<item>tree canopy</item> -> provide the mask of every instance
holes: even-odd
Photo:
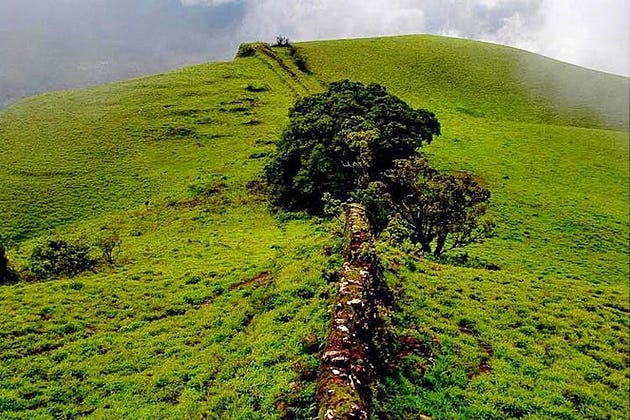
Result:
[[[361,83],[347,80],[330,84],[328,91],[299,99],[289,113],[290,122],[279,143],[277,156],[266,168],[266,175],[274,203],[291,210],[303,210],[320,215],[323,209],[322,196],[328,192],[333,198],[346,201],[356,189],[365,189],[370,182],[381,181],[385,171],[392,168],[394,160],[414,156],[424,143],[430,143],[435,135],[440,135],[440,125],[434,114],[425,110],[415,110],[400,99],[390,94],[381,86],[374,84],[366,86]]]
[[[54,276],[62,276],[73,277],[84,271],[94,269],[96,262],[90,255],[90,251],[88,246],[80,243],[73,243],[57,238],[51,238],[44,243],[39,245],[34,248],[30,258],[30,267],[31,271],[36,278],[41,280]]]
[[[423,252],[432,253],[439,257],[444,251],[465,246],[483,239],[490,234],[494,226],[491,220],[482,218],[487,213],[490,191],[482,186],[470,173],[441,173],[430,167],[426,159],[419,157],[396,161],[394,169],[388,173],[390,195],[387,202],[394,208],[398,221],[409,233],[409,240],[420,245]]]

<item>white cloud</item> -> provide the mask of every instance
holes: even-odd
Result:
[[[606,71],[630,75],[630,2],[626,0],[427,0],[309,0],[243,0],[245,14],[239,27],[235,29],[238,38],[244,40],[271,40],[280,33],[294,40],[324,39],[414,33],[433,33],[477,39],[505,44],[525,49],[577,64]],[[235,0],[179,0],[185,2],[216,4]]]
[[[630,2],[623,0],[601,0],[597,2],[560,0],[544,0],[535,8],[530,9],[526,16],[518,12],[504,19],[500,28],[496,31],[478,34],[478,39],[509,45],[535,52],[564,61],[609,72],[630,75]]]
[[[295,0],[287,3],[274,0],[250,0],[246,8],[246,13],[241,29],[244,36],[252,38],[269,39],[278,34],[284,34],[295,40],[367,36],[387,34],[418,33],[424,29],[424,12],[413,4],[417,2],[401,0],[392,0],[386,3],[379,0],[360,0],[340,1],[318,0]]]
[[[630,32],[629,28],[630,12],[630,3],[626,0],[600,0],[596,2],[580,1],[557,0],[545,2],[541,10],[541,14],[545,19],[542,28],[537,34],[533,34],[537,42],[537,48],[541,53],[572,62],[613,72],[630,74]]]
[[[580,65],[630,76],[630,0],[309,0],[112,0],[0,0],[0,107],[9,99],[46,90],[73,87],[131,77],[195,63],[232,57],[239,43],[256,40],[274,41],[277,34],[294,40],[326,39],[418,33],[442,34],[507,44]],[[109,66],[100,66],[106,60]]]
[[[183,5],[188,6],[200,5],[215,6],[231,3],[238,1],[239,0],[179,0]]]

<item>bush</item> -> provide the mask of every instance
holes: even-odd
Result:
[[[0,237],[0,285],[11,284],[16,283],[19,279],[18,275],[13,271],[9,264],[8,258],[6,254],[6,250],[7,246],[5,241]]]
[[[288,38],[281,35],[278,35],[276,38],[276,43],[272,46],[279,47],[290,47],[290,41]]]
[[[107,263],[112,264],[114,263],[114,252],[116,251],[120,252],[120,248],[121,242],[119,231],[116,229],[104,229],[101,233],[96,242],[97,247],[101,250],[103,258]]]
[[[90,255],[90,251],[89,247],[80,243],[70,243],[62,239],[55,238],[47,241],[43,244],[36,247],[31,254],[29,263],[31,271],[36,278],[40,280],[56,276],[62,276],[73,277],[86,270],[94,270],[96,262]]]
[[[248,43],[244,43],[240,45],[236,55],[236,57],[241,58],[249,57],[257,55],[256,54],[256,50],[255,45]]]

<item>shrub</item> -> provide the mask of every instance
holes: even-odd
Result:
[[[121,242],[119,231],[116,229],[106,229],[101,232],[96,242],[97,247],[101,250],[103,258],[107,263],[112,264],[114,263],[114,252],[116,251],[120,252],[120,248]]]
[[[53,238],[40,245],[35,247],[30,257],[30,269],[34,276],[40,280],[56,276],[62,276],[73,277],[86,270],[94,270],[96,262],[90,255],[90,251],[89,247],[80,243],[70,243],[62,239]]]
[[[289,40],[288,38],[281,35],[278,35],[276,38],[276,43],[272,46],[279,47],[288,47],[291,45]]]
[[[254,56],[256,53],[256,49],[254,45],[248,43],[244,43],[240,45],[236,55],[236,57],[243,57],[241,58]]]

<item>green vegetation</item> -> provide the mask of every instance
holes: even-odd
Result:
[[[120,233],[118,230],[113,230],[103,229],[97,240],[96,246],[101,250],[102,256],[105,261],[110,264],[114,264],[114,257],[115,253],[120,251],[121,244]]]
[[[397,37],[299,43],[301,53],[307,61],[311,70],[323,81],[328,82],[344,79],[381,84],[391,93],[400,97],[412,106],[426,108],[436,113],[445,130],[450,130],[454,120],[481,127],[491,122],[506,121],[628,131],[630,116],[628,98],[629,78],[597,72],[543,57],[517,49],[475,41],[433,36],[400,36]]]
[[[400,336],[410,335],[421,343],[423,351],[435,358],[405,355],[399,363],[402,368],[382,380],[381,410],[392,414],[396,418],[410,418],[419,411],[437,418],[509,418],[530,416],[536,418],[624,418],[628,410],[627,399],[628,334],[627,289],[623,285],[598,284],[554,274],[536,277],[525,271],[515,272],[495,271],[447,266],[419,260],[394,250],[381,250],[388,255],[390,286],[399,290],[397,299],[403,310],[395,315],[393,321]]]
[[[49,94],[23,101],[0,114],[0,130],[3,146],[0,168],[3,225],[21,245],[8,253],[15,267],[25,268],[32,250],[52,229],[70,243],[82,238],[96,242],[109,230],[116,229],[123,244],[111,265],[104,265],[73,278],[3,287],[0,291],[0,360],[0,417],[61,417],[91,414],[96,417],[193,417],[242,418],[279,415],[282,411],[308,413],[314,400],[315,382],[307,380],[318,359],[300,344],[305,337],[314,336],[318,346],[324,338],[333,289],[320,275],[336,242],[330,238],[328,225],[309,219],[272,217],[257,181],[294,98],[289,84],[269,68],[280,69],[268,56],[257,56],[229,63],[204,65],[168,74],[72,92]]]
[[[398,224],[397,232],[420,246],[423,252],[431,253],[435,241],[434,256],[440,257],[443,252],[480,241],[491,233],[492,223],[479,220],[486,213],[490,192],[479,184],[471,174],[442,174],[430,167],[420,151],[421,146],[440,134],[440,125],[434,114],[424,109],[415,110],[399,98],[389,94],[382,86],[374,84],[366,86],[361,83],[346,80],[331,83],[326,92],[307,96],[298,100],[289,113],[290,122],[278,144],[276,154],[264,170],[272,203],[288,210],[304,210],[311,214],[320,215],[351,201],[359,202],[365,207],[374,234],[379,234],[386,228]]]
[[[395,160],[408,158],[415,155],[423,143],[430,143],[440,132],[440,124],[431,112],[424,110],[414,110],[398,98],[388,94],[382,86],[362,84],[345,80],[332,83],[326,92],[308,96],[298,100],[289,113],[290,122],[278,144],[278,153],[265,169],[272,199],[274,203],[290,210],[305,210],[313,214],[321,214],[324,206],[322,199],[325,193],[337,200],[346,200],[373,183],[383,183],[386,171],[393,169]]]
[[[39,245],[34,248],[30,258],[30,269],[36,279],[43,280],[52,277],[57,277],[62,276],[73,277],[85,271],[89,270],[93,271],[97,261],[90,256],[90,249],[86,244],[80,243],[70,243],[62,239],[54,238],[48,240],[43,244]]]
[[[401,419],[420,412],[439,418],[488,417],[628,418],[628,224],[628,79],[578,68],[513,49],[470,41],[426,36],[293,44],[312,74],[301,71],[287,49],[250,43],[233,62],[202,65],[166,74],[71,92],[50,93],[22,101],[0,113],[0,210],[3,232],[18,243],[7,252],[11,267],[21,270],[35,246],[52,233],[72,241],[82,237],[96,240],[105,228],[116,228],[123,244],[113,263],[71,278],[0,287],[0,418],[46,418],[88,415],[95,417],[239,418],[278,417],[292,412],[302,419],[312,412],[318,351],[327,327],[335,287],[324,279],[332,277],[340,240],[332,222],[270,212],[258,178],[287,121],[287,110],[298,96],[323,91],[326,83],[345,78],[382,85],[415,108],[432,109],[442,124],[442,137],[424,148],[432,164],[451,173],[472,174],[492,192],[496,236],[467,248],[468,255],[446,255],[461,265],[497,265],[499,272],[434,262],[386,244],[379,244],[389,282],[401,304],[390,320],[400,337],[412,336],[424,351],[399,356],[398,369],[379,383],[379,409]]]
[[[443,253],[475,243],[480,243],[492,233],[493,225],[491,220],[483,219],[488,209],[488,202],[490,198],[490,191],[480,185],[472,175],[459,173],[453,174],[439,172],[429,166],[425,157],[415,157],[411,159],[397,160],[389,176],[389,192],[385,201],[395,212],[390,225],[397,234],[393,239],[398,243],[408,238],[412,244],[419,245],[421,251],[439,258]]]
[[[414,355],[404,359],[399,373],[383,381],[385,409],[400,419],[422,411],[436,418],[475,417],[499,418],[524,416],[574,418],[628,417],[627,395],[630,389],[628,349],[629,275],[628,161],[629,157],[627,97],[628,79],[585,70],[508,48],[469,41],[424,36],[306,43],[300,45],[312,71],[329,82],[340,77],[380,83],[415,107],[433,109],[442,125],[442,137],[423,149],[433,164],[447,170],[474,174],[493,192],[491,214],[496,222],[495,236],[482,244],[468,246],[466,260],[499,266],[500,272],[430,263],[385,247],[381,252],[390,269],[390,286],[399,292],[401,312],[393,316],[400,335],[413,334],[435,357],[434,364]],[[581,97],[599,88],[609,99],[593,93],[591,101]],[[562,75],[567,80],[556,85],[551,84]],[[576,88],[557,91],[575,81]],[[520,77],[532,69],[540,70],[525,78]]]
[[[0,285],[11,284],[17,282],[19,279],[17,275],[9,265],[7,254],[7,246],[4,241],[0,236]]]

